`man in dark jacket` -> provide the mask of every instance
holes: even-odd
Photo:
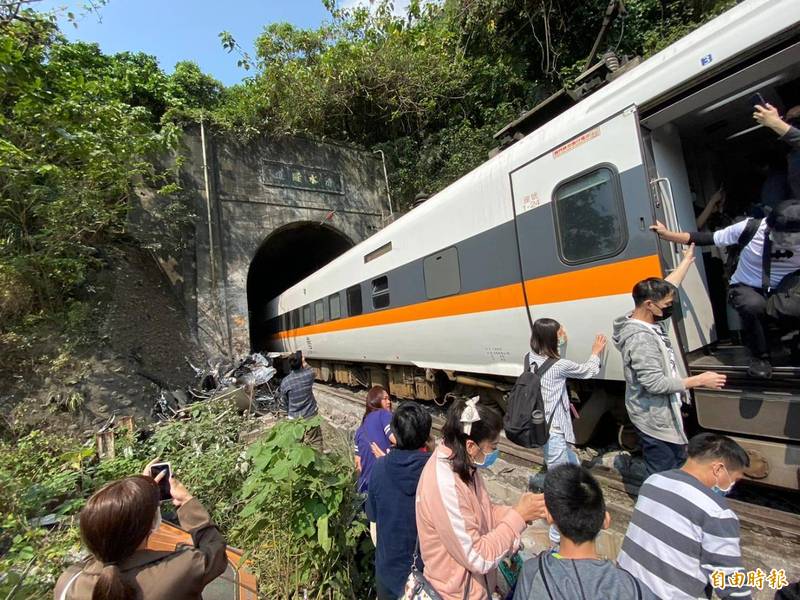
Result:
[[[418,404],[403,403],[394,413],[390,426],[398,443],[386,456],[379,459],[373,466],[368,488],[367,517],[377,525],[377,537],[375,571],[376,586],[379,600],[394,600],[403,594],[405,583],[410,573],[417,540],[415,511],[416,489],[422,470],[431,454],[422,450],[429,436],[432,422],[430,414]]]

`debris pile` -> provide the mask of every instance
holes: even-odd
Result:
[[[214,399],[229,399],[238,409],[260,415],[285,413],[285,407],[278,393],[278,385],[276,379],[283,355],[279,353],[252,353],[233,367],[229,366],[223,367],[219,362],[202,370],[186,360],[196,375],[194,384],[184,389],[170,390],[162,389],[151,410],[151,415],[158,420],[171,420],[185,417],[191,404]]]

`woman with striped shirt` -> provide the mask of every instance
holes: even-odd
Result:
[[[561,323],[549,318],[541,318],[534,321],[531,340],[531,351],[524,360],[528,368],[539,368],[550,359],[554,359],[541,378],[542,397],[545,404],[545,420],[550,424],[549,439],[543,448],[545,463],[548,468],[564,463],[580,464],[578,458],[573,449],[575,438],[572,423],[569,397],[566,383],[568,378],[579,379],[587,379],[596,375],[600,369],[600,358],[606,346],[606,337],[601,334],[597,335],[591,349],[591,355],[585,363],[579,363],[561,358],[558,350],[567,342],[567,334]],[[550,538],[554,545],[559,543],[560,537],[555,527],[551,527]]]

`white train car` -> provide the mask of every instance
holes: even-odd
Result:
[[[273,299],[267,307],[275,350],[302,350],[324,380],[386,384],[399,397],[433,399],[456,386],[466,394],[477,388],[497,397],[521,371],[532,319],[547,316],[562,322],[570,333],[566,357],[585,360],[596,332],[611,333],[612,320],[632,309],[631,289],[637,280],[662,275],[677,264],[680,249],[659,241],[647,228],[657,218],[682,231],[695,229],[693,206],[719,185],[719,168],[732,168],[742,160],[742,149],[766,149],[779,144],[774,135],[752,126],[750,95],[759,90],[769,101],[800,104],[800,98],[781,98],[800,87],[800,3],[796,0],[747,0],[606,85],[366,240]],[[682,351],[684,373],[714,368],[729,373],[733,391],[694,393],[698,426],[731,433],[769,465],[764,481],[797,489],[800,457],[800,398],[793,393],[798,372],[791,364],[777,368],[774,380],[758,385],[745,379],[743,349],[732,344],[717,344],[717,329],[703,263],[699,258],[685,281],[671,331],[674,346]],[[586,442],[606,414],[625,415],[620,405],[623,376],[619,352],[609,347],[599,377],[582,390],[581,420],[575,421],[579,442]]]

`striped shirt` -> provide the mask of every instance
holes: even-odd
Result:
[[[726,578],[736,572],[742,572],[738,516],[728,507],[725,497],[717,495],[691,475],[681,470],[672,470],[650,476],[642,486],[618,559],[618,564],[647,586],[660,598],[673,599],[687,599],[710,598],[713,589],[720,598],[751,598],[749,587],[736,587],[712,588],[712,573],[722,571]]]
[[[587,361],[581,364],[565,359],[559,359],[545,372],[541,382],[542,395],[545,405],[545,416],[547,422],[552,418],[551,432],[563,434],[566,441],[575,444],[575,439],[570,411],[570,403],[566,383],[567,378],[580,379],[589,379],[598,373],[600,369],[600,360],[598,356],[592,354]],[[540,366],[549,358],[532,352],[529,355],[532,369],[533,364]],[[525,365],[529,364],[526,356]]]

